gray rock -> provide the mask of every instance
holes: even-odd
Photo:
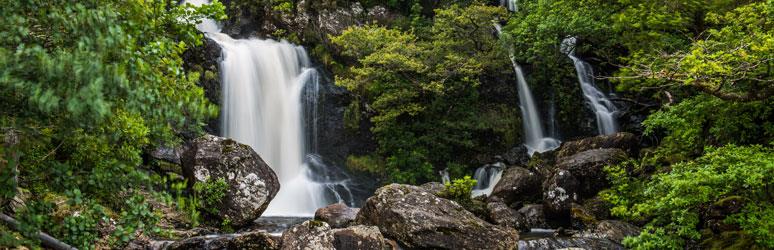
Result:
[[[420,187],[425,189],[429,192],[435,195],[438,195],[445,190],[445,185],[441,183],[437,182],[429,182],[421,185],[420,186]]]
[[[584,231],[573,236],[575,237],[594,238],[606,239],[620,244],[625,237],[632,236],[636,236],[640,234],[641,230],[640,228],[625,222],[616,220],[606,220],[598,223],[596,227],[592,229]]]
[[[626,132],[619,132],[611,135],[600,135],[598,136],[585,138],[580,140],[565,142],[561,146],[557,151],[557,156],[558,158],[570,156],[581,152],[594,149],[617,148],[624,150],[631,153],[635,148],[637,144],[637,138],[634,134]]]
[[[527,148],[523,145],[519,145],[510,149],[510,150],[503,155],[503,157],[507,164],[512,165],[522,166],[526,166],[530,159]]]
[[[492,222],[498,225],[504,226],[516,229],[522,231],[527,231],[530,229],[525,217],[520,213],[516,210],[512,209],[502,202],[491,202],[487,204],[487,208],[489,212],[489,217]]]
[[[149,156],[155,159],[175,164],[180,165],[182,164],[180,160],[183,153],[186,149],[184,146],[172,147],[161,146],[154,149],[149,152]]]
[[[547,218],[553,221],[558,221],[562,225],[569,225],[571,206],[573,202],[577,200],[577,195],[575,192],[578,186],[578,182],[570,171],[562,169],[559,169],[543,183],[543,202],[545,210],[545,214]]]
[[[518,239],[518,233],[513,229],[492,225],[478,218],[455,202],[437,197],[423,188],[408,185],[392,184],[378,189],[374,195],[368,199],[358,215],[357,223],[377,226],[385,236],[396,240],[409,248],[462,249],[513,249]]]
[[[567,249],[601,250],[625,250],[622,246],[606,239],[592,238],[543,238],[539,239],[536,239],[520,241],[518,244],[518,250],[544,250]]]
[[[387,249],[391,249],[390,244],[382,235],[377,227],[360,225],[339,229],[331,229],[327,223],[319,221],[306,221],[301,224],[292,227],[285,231],[282,236],[282,250],[323,249],[356,250]]]
[[[336,228],[341,228],[346,227],[352,222],[356,219],[357,214],[360,209],[358,208],[351,208],[344,204],[340,203],[337,203],[318,209],[315,213],[314,219],[328,223],[331,227]]]
[[[334,238],[333,243],[335,249],[340,250],[369,250],[388,249],[392,249],[392,245],[384,238],[377,227],[371,226],[358,225],[342,229],[334,229],[333,234]]]
[[[540,196],[541,184],[541,180],[538,175],[525,168],[519,167],[511,167],[505,169],[499,181],[495,186],[490,196],[493,197],[497,197],[507,204],[512,205],[519,202],[529,202],[537,200]]]
[[[627,158],[626,153],[620,149],[609,148],[611,149],[595,149],[581,152],[567,157],[558,158],[557,169],[566,170],[572,173],[572,175],[578,182],[577,190],[567,190],[568,192],[573,191],[578,194],[581,198],[587,198],[594,197],[602,189],[609,187],[609,183],[604,167],[622,162]]]
[[[182,159],[184,175],[191,186],[195,183],[211,180],[224,179],[228,186],[226,195],[217,207],[219,213],[214,215],[222,219],[229,219],[233,226],[239,227],[250,223],[259,217],[279,190],[280,185],[276,175],[254,150],[248,146],[229,139],[209,135],[205,135],[194,140],[190,143],[190,147],[184,154]]]
[[[524,218],[526,225],[522,228],[526,228],[525,232],[532,228],[550,228],[546,221],[544,212],[543,205],[535,204],[528,204],[518,210],[518,213]]]
[[[143,248],[150,249],[187,250],[193,249],[202,250],[240,249],[271,250],[278,249],[278,245],[271,237],[271,236],[263,232],[255,231],[254,232],[250,232],[235,234],[199,236],[188,238],[169,244],[163,244],[165,242],[157,242],[162,244],[150,244]],[[134,248],[137,249],[143,249],[141,248]]]

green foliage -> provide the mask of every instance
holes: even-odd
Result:
[[[190,47],[201,45],[202,34],[193,26],[203,18],[224,19],[224,6],[218,2],[195,8],[189,5],[177,5],[177,1],[69,1],[63,0],[45,1],[8,1],[0,11],[0,97],[0,129],[18,131],[21,143],[12,150],[0,149],[0,160],[3,168],[17,160],[10,153],[19,156],[19,186],[31,189],[36,200],[49,193],[66,194],[70,199],[69,210],[80,214],[62,216],[50,214],[60,210],[48,205],[33,206],[21,216],[26,237],[34,239],[32,232],[42,228],[54,236],[82,248],[95,247],[97,225],[110,216],[116,216],[116,233],[110,241],[115,244],[127,242],[139,231],[152,232],[156,222],[145,200],[135,197],[123,201],[121,197],[135,189],[152,187],[151,179],[138,168],[142,163],[141,153],[150,147],[162,144],[173,144],[179,141],[178,134],[199,134],[205,120],[217,116],[217,107],[207,102],[202,89],[196,85],[199,75],[185,72],[181,55]],[[105,211],[123,211],[117,215]],[[8,172],[2,171],[3,181]]]
[[[212,214],[216,214],[219,212],[217,208],[221,203],[223,198],[225,197],[229,187],[226,182],[224,178],[220,178],[216,180],[208,180],[204,182],[198,182],[194,184],[194,195],[198,197],[199,203],[199,208],[208,212]]]
[[[379,144],[379,155],[386,159],[385,168],[390,181],[414,183],[435,179],[434,166],[440,167],[450,162],[465,163],[466,159],[456,157],[477,149],[475,132],[492,130],[493,123],[481,123],[476,114],[490,111],[490,106],[480,104],[478,88],[486,72],[508,67],[507,56],[498,42],[489,23],[505,16],[505,11],[501,8],[474,4],[463,8],[456,5],[436,10],[436,16],[429,28],[419,36],[415,33],[371,25],[360,27],[350,27],[339,36],[331,37],[332,43],[339,47],[341,55],[357,59],[358,63],[342,75],[337,76],[337,84],[353,92],[367,105],[373,125],[372,130]],[[357,118],[358,103],[348,109],[349,118]]]
[[[638,220],[645,219],[649,221],[642,234],[624,241],[627,246],[637,249],[677,249],[682,247],[687,239],[700,240],[701,214],[708,204],[713,204],[727,197],[736,196],[741,198],[744,206],[739,213],[727,215],[725,222],[737,225],[747,234],[753,237],[760,246],[769,248],[774,247],[774,238],[772,234],[774,207],[771,200],[769,188],[774,182],[771,175],[774,171],[774,153],[771,148],[759,146],[729,146],[705,149],[706,153],[697,159],[670,165],[670,171],[652,176],[650,180],[641,180],[628,177],[622,169],[614,167],[609,169],[613,188],[602,196],[614,204],[612,214]]]
[[[477,181],[469,176],[465,176],[461,179],[454,179],[449,183],[445,183],[445,188],[440,195],[446,198],[452,199],[461,203],[460,201],[467,201],[471,199],[472,189],[476,186]]]

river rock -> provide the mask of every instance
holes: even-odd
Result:
[[[280,185],[276,175],[254,150],[248,146],[229,139],[210,135],[205,135],[194,140],[190,143],[190,147],[184,154],[182,159],[184,175],[191,186],[196,182],[224,179],[228,186],[225,197],[217,207],[218,211],[217,217],[221,219],[229,219],[233,226],[242,226],[252,222],[260,216],[279,190]]]
[[[373,196],[368,199],[358,215],[357,222],[367,225],[377,226],[385,236],[398,241],[408,248],[463,249],[514,249],[518,239],[518,233],[513,229],[492,225],[478,218],[455,202],[435,196],[423,188],[409,185],[397,184],[392,184],[378,189]]]
[[[346,205],[342,203],[337,203],[318,209],[315,213],[314,219],[328,223],[331,227],[336,228],[341,228],[346,227],[352,222],[356,219],[357,214],[360,209],[358,208],[351,208]]]
[[[524,218],[525,226],[522,227],[522,231],[528,231],[532,228],[550,228],[546,221],[544,212],[543,205],[537,204],[527,204],[518,210],[518,213]]]
[[[522,166],[526,166],[530,159],[527,148],[523,144],[512,148],[503,155],[505,162],[510,165]]]
[[[559,169],[543,183],[543,203],[544,205],[546,218],[550,220],[559,222],[562,225],[568,225],[570,221],[571,204],[577,199],[577,195],[575,192],[578,186],[578,182],[570,171],[562,169]]]
[[[282,235],[282,245],[281,250],[288,250],[319,249],[317,250],[335,249],[333,245],[334,237],[330,227],[327,223],[320,221],[310,220],[294,226],[286,230]]]
[[[625,250],[624,247],[616,243],[606,239],[594,238],[541,238],[539,239],[535,239],[520,241],[518,244],[518,250],[544,250],[567,249],[601,250]]]
[[[513,228],[518,230],[523,231],[529,230],[525,217],[516,210],[512,209],[502,202],[491,202],[487,204],[487,209],[489,212],[489,217],[492,222],[498,225]]]
[[[519,167],[511,167],[505,169],[499,181],[495,186],[490,196],[493,197],[497,197],[507,204],[512,205],[519,202],[528,202],[536,200],[540,197],[540,190],[541,181],[539,176],[533,172],[525,168]]]
[[[637,144],[637,138],[634,134],[626,132],[620,132],[608,135],[600,135],[598,136],[585,138],[580,140],[565,142],[561,146],[557,151],[557,157],[560,158],[570,156],[585,151],[594,149],[617,148],[631,153],[635,148]]]
[[[575,237],[594,238],[606,239],[620,244],[625,237],[632,236],[636,236],[640,234],[641,230],[640,228],[625,222],[616,220],[605,220],[599,222],[596,227],[589,230],[584,231],[573,236]]]
[[[271,250],[278,249],[278,245],[271,237],[271,236],[263,232],[256,231],[254,232],[249,232],[232,235],[214,235],[190,237],[167,245],[165,242],[154,242],[148,245],[153,249],[158,248],[172,250],[191,250],[189,249],[206,250],[235,249],[240,249]],[[143,249],[141,248],[132,248],[135,249]]]
[[[557,169],[570,171],[573,177],[578,181],[577,189],[565,190],[569,192],[574,191],[582,198],[589,198],[595,196],[597,192],[609,186],[609,183],[604,167],[617,164],[621,162],[627,158],[626,153],[620,149],[613,148],[607,149],[596,149],[585,151],[566,157],[558,159]]]
[[[367,250],[390,249],[394,247],[385,239],[377,227],[371,226],[358,225],[346,228],[333,230],[333,244],[335,249],[340,250]]]

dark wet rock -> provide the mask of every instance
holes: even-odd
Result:
[[[261,232],[249,232],[238,235],[232,239],[229,244],[229,249],[243,249],[268,250],[279,249],[277,242],[269,235],[265,233]]]
[[[489,212],[489,219],[495,224],[512,228],[522,231],[529,230],[529,225],[527,225],[526,218],[516,210],[509,207],[503,202],[491,202],[487,204],[487,208]]]
[[[282,244],[281,249],[286,250],[321,249],[319,250],[334,249],[333,242],[334,238],[329,225],[324,222],[311,220],[313,221],[306,221],[301,224],[291,227],[282,234]]]
[[[622,162],[627,158],[626,153],[620,149],[614,149],[596,149],[585,151],[566,157],[560,158],[556,166],[558,169],[570,171],[573,177],[578,181],[577,189],[564,189],[569,192],[576,192],[581,198],[589,198],[594,196],[601,190],[608,187],[609,183],[604,167]]]
[[[701,209],[700,208],[701,221],[703,221],[704,227],[710,229],[713,233],[718,234],[729,231],[737,231],[741,230],[738,225],[731,223],[726,223],[725,220],[728,216],[739,213],[746,203],[744,199],[740,196],[730,196],[724,198]]]
[[[625,222],[616,220],[605,220],[599,222],[594,228],[586,230],[575,235],[573,237],[594,238],[606,239],[620,244],[625,237],[638,235],[641,231],[640,228]]]
[[[186,149],[184,146],[175,147],[159,146],[148,153],[149,156],[154,159],[163,161],[174,164],[181,165],[181,157],[183,153]]]
[[[551,227],[547,224],[544,212],[543,205],[535,204],[528,204],[518,210],[518,212],[524,219],[526,225],[522,231],[527,231],[531,228],[549,228]]]
[[[514,247],[518,239],[518,233],[513,229],[492,225],[478,218],[455,202],[437,197],[423,188],[408,185],[392,184],[378,189],[374,195],[368,199],[358,215],[357,223],[377,226],[385,236],[398,241],[408,248],[465,249],[510,249]]]
[[[581,152],[594,149],[617,148],[625,151],[631,153],[635,150],[638,143],[637,138],[634,134],[626,132],[619,132],[611,135],[601,135],[563,143],[557,151],[557,156],[558,158],[570,156]]]
[[[594,226],[598,221],[594,214],[581,205],[576,203],[571,203],[571,220],[572,228],[576,229],[580,229],[580,230],[589,228]]]
[[[219,64],[222,55],[222,51],[219,45],[214,40],[205,37],[202,41],[202,45],[193,47],[187,50],[183,55],[184,66],[188,72],[199,72],[199,80],[197,84],[204,89],[206,98],[213,104],[218,105],[222,103],[220,72]],[[211,134],[220,134],[220,118],[214,118],[206,122],[205,131]]]
[[[541,184],[541,179],[537,174],[525,168],[519,167],[511,167],[505,169],[499,181],[495,186],[490,196],[499,198],[507,204],[511,205],[520,202],[529,202],[537,200],[540,196]]]
[[[518,244],[518,250],[544,250],[567,249],[603,250],[624,250],[624,247],[616,243],[609,240],[596,238],[542,238],[540,239],[536,239],[520,241]]]
[[[182,159],[184,175],[191,186],[196,182],[201,182],[210,180],[214,181],[222,178],[228,185],[226,195],[217,207],[218,214],[214,215],[221,219],[229,219],[233,226],[242,226],[250,223],[259,217],[279,190],[280,186],[276,175],[254,150],[248,146],[229,139],[209,135],[205,135],[194,140],[190,143],[190,147],[184,154]]]
[[[583,209],[596,218],[596,219],[601,220],[610,218],[610,209],[612,208],[612,204],[604,200],[598,196],[593,197],[583,201],[582,204]]]
[[[421,185],[420,186],[420,187],[435,195],[438,195],[445,190],[445,185],[441,183],[437,182],[428,182]]]
[[[334,248],[338,250],[368,250],[391,249],[393,248],[382,235],[378,228],[373,226],[368,226],[359,225],[346,228],[333,230],[333,237],[334,235],[333,244]]]
[[[512,148],[504,154],[503,153],[503,158],[507,164],[511,165],[522,166],[526,166],[530,159],[527,148],[523,144]]]
[[[570,171],[562,169],[559,169],[543,183],[543,202],[546,216],[549,220],[556,221],[561,225],[565,226],[569,225],[570,219],[571,203],[577,200],[577,195],[575,192],[578,186],[578,181]]]
[[[233,249],[240,249],[271,250],[278,249],[278,245],[267,233],[255,231],[237,234],[211,235],[203,236],[199,236],[183,239],[170,244],[162,241],[152,242],[144,248],[133,248],[136,249],[157,249],[180,250],[210,250]]]
[[[341,228],[346,227],[352,222],[356,219],[357,214],[360,209],[358,208],[351,208],[346,205],[342,203],[337,203],[318,209],[315,213],[314,219],[328,223],[332,228]]]

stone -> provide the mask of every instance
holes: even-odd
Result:
[[[183,173],[191,187],[195,182],[214,181],[222,178],[228,186],[225,196],[217,206],[218,214],[213,215],[222,220],[229,219],[234,227],[244,226],[259,218],[279,190],[280,185],[276,175],[254,150],[248,146],[229,139],[210,135],[205,135],[192,141],[189,148],[183,155],[182,161],[183,165]]]
[[[543,250],[566,249],[599,250],[625,250],[624,247],[616,243],[606,239],[594,238],[578,238],[575,237],[571,238],[543,238],[520,241],[518,244],[518,250]]]
[[[504,226],[516,229],[522,231],[527,231],[530,229],[526,222],[526,218],[516,210],[512,209],[502,202],[491,202],[487,204],[487,209],[489,212],[489,217],[492,222],[498,225]]]
[[[499,226],[493,225],[477,217],[453,201],[437,197],[423,188],[415,186],[399,184],[391,184],[378,189],[373,196],[368,199],[358,215],[357,222],[366,225],[377,226],[386,237],[396,240],[408,248],[461,249],[514,249],[518,239],[518,234],[516,230]]]
[[[192,237],[180,240],[170,244],[166,242],[160,241],[149,244],[151,249],[186,250],[192,249],[205,250],[237,249],[264,250],[273,250],[278,249],[278,244],[267,233],[259,231],[254,231],[245,233],[233,234],[213,235]]]
[[[526,166],[530,159],[527,148],[523,144],[512,148],[503,155],[503,158],[507,164],[511,165],[522,166]]]
[[[439,182],[430,182],[420,185],[420,187],[425,189],[429,192],[435,195],[438,195],[445,190],[445,185]]]
[[[562,169],[559,169],[543,183],[543,203],[545,210],[545,214],[546,218],[563,226],[568,226],[570,223],[571,204],[577,200],[577,195],[575,192],[578,186],[578,182],[570,171]]]
[[[322,208],[318,209],[315,213],[314,219],[328,223],[331,227],[336,228],[341,228],[346,227],[352,222],[356,219],[357,214],[360,209],[358,208],[351,208],[346,205],[342,203],[335,203]]]
[[[329,225],[325,222],[310,220],[294,226],[283,232],[281,240],[282,243],[281,250],[302,250],[306,249],[327,250],[331,250],[335,249],[333,244],[334,236]]]
[[[543,205],[537,204],[527,204],[518,210],[518,213],[524,218],[525,224],[523,231],[528,231],[532,228],[549,228],[551,227],[547,224],[544,212]]]
[[[511,205],[515,203],[522,202],[524,203],[538,200],[540,196],[541,184],[541,178],[535,173],[523,167],[509,167],[504,170],[499,181],[494,187],[490,196],[491,197],[497,197],[507,204]]]
[[[626,153],[620,149],[609,148],[607,149],[594,149],[578,153],[567,157],[559,158],[556,167],[561,170],[568,170],[578,182],[577,189],[565,190],[569,192],[575,192],[582,198],[588,198],[596,196],[599,191],[609,187],[609,183],[604,167],[617,164],[627,159]]]
[[[570,156],[585,151],[595,149],[616,148],[621,149],[632,154],[638,143],[637,138],[634,134],[626,132],[619,132],[609,135],[601,135],[563,143],[557,151],[557,157],[560,158]]]
[[[584,231],[574,235],[573,237],[594,238],[605,239],[620,244],[625,237],[632,236],[636,236],[640,234],[641,230],[640,228],[625,222],[616,220],[605,220],[599,222],[596,227]]]
[[[334,235],[333,244],[335,249],[342,250],[365,250],[392,249],[392,247],[383,236],[377,227],[371,226],[358,225],[346,228],[333,230],[333,237]]]

